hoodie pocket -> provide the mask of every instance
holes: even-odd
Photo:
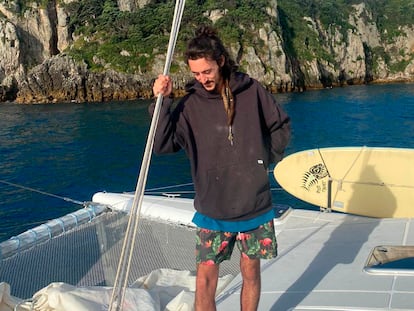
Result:
[[[208,170],[203,178],[199,180],[200,184],[198,186],[199,211],[204,214],[212,218],[223,219],[243,218],[255,213],[266,205],[271,204],[270,199],[270,189],[267,171],[263,163],[257,162],[245,165],[237,164],[215,169]]]

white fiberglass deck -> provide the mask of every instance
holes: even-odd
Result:
[[[259,311],[310,310],[414,310],[414,275],[410,272],[404,275],[393,273],[374,274],[364,271],[364,267],[373,248],[380,245],[414,245],[414,223],[412,219],[376,219],[336,213],[325,213],[302,210],[292,210],[282,219],[277,222],[279,255],[276,259],[262,262],[262,292]],[[218,310],[239,310],[240,286],[241,279],[238,275],[218,298]]]
[[[286,212],[282,207],[280,216],[275,222],[280,254],[276,259],[262,262],[262,292],[259,311],[311,310],[414,310],[414,248],[409,246],[414,244],[414,224],[412,219],[376,219],[343,214],[291,209]],[[79,287],[102,286],[111,286],[118,262],[123,234],[128,217],[126,213],[115,211],[122,210],[127,212],[134,194],[121,194],[101,193],[94,197],[94,201],[112,207],[114,211],[103,213],[90,222],[68,231],[47,241],[2,260],[0,267],[0,280],[11,285],[12,295],[21,298],[30,298],[34,293],[52,282],[64,282]],[[180,271],[194,271],[194,228],[191,222],[193,212],[192,199],[146,196],[142,208],[143,219],[139,230],[137,248],[130,277],[131,282],[157,269],[168,268]],[[236,276],[217,297],[218,310],[228,311],[239,310],[240,287],[241,281],[238,267],[239,253],[235,252],[231,261],[222,265],[220,276]],[[364,270],[372,251],[376,246],[381,246],[377,255],[379,260],[387,255],[381,253],[391,253],[397,257],[404,253],[410,259],[407,270],[393,267],[387,270],[369,268],[370,273]],[[394,246],[403,245],[403,250],[394,254]],[[186,306],[192,306],[191,300]]]

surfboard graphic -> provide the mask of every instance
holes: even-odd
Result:
[[[349,147],[325,148],[301,151],[288,156],[278,163],[274,170],[274,176],[281,187],[294,196],[304,201],[322,208],[326,208],[346,213],[379,218],[397,218],[414,217],[414,149],[394,148],[377,148],[365,147]]]

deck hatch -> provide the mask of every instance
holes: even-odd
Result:
[[[363,270],[369,273],[393,275],[393,274],[404,275],[414,275],[414,246],[376,246],[372,251],[369,256],[366,264]]]

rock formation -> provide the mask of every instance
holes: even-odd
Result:
[[[85,62],[72,60],[65,52],[74,42],[73,34],[69,24],[70,17],[65,8],[65,1],[48,0],[45,7],[35,2],[25,2],[26,7],[22,9],[18,0],[0,0],[0,52],[2,56],[0,60],[0,101],[15,101],[21,103],[63,102],[72,101],[77,102],[92,101],[127,100],[151,96],[150,80],[162,71],[165,55],[161,52],[154,57],[150,72],[131,74],[117,72],[107,67],[101,72],[91,71]],[[320,38],[320,48],[331,56],[332,61],[316,57],[309,59],[298,59],[287,47],[289,43],[279,20],[276,0],[269,0],[267,9],[268,21],[254,30],[256,43],[248,44],[234,41],[228,47],[243,70],[260,81],[272,92],[301,91],[308,89],[374,82],[414,81],[414,25],[401,27],[399,31],[400,35],[390,42],[383,40],[371,13],[363,3],[353,6],[354,13],[349,16],[348,23],[354,27],[344,32],[338,27],[324,26],[317,18],[305,17],[310,32]],[[190,76],[184,62],[177,57],[175,61],[179,69],[172,74],[177,87],[182,89]],[[117,0],[118,6],[121,11],[132,11],[137,10],[148,4],[150,0]],[[215,23],[226,14],[226,10],[213,10],[204,14]],[[378,53],[373,53],[379,50],[390,59],[387,60]],[[122,51],[123,55],[129,55],[129,51]]]

